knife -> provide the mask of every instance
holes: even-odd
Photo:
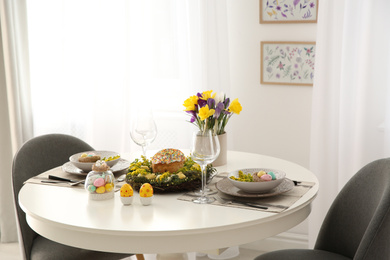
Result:
[[[47,177],[52,180],[56,180],[70,182],[77,182],[74,180],[68,179],[56,176],[50,175]]]
[[[265,206],[264,206],[254,203],[245,202],[233,201],[233,203],[245,205],[251,207],[262,209],[266,210],[269,208]]]
[[[62,181],[48,180],[41,180],[41,183],[64,183]]]

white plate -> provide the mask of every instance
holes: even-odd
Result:
[[[98,155],[102,158],[114,157],[115,156],[119,154],[119,153],[114,152],[110,151],[87,151],[85,152],[81,152],[70,156],[69,161],[75,166],[85,172],[88,172],[92,170],[92,166],[96,163],[94,162],[79,162],[78,160],[82,154],[87,153],[85,154],[92,153]],[[108,166],[112,167],[117,163],[120,158],[106,162]]]
[[[62,170],[69,173],[74,174],[82,175],[86,176],[88,173],[89,172],[85,172],[75,166],[70,162],[66,162],[62,167]],[[130,162],[124,159],[122,159],[120,158],[116,164],[111,168],[110,168],[113,173],[121,171],[126,169],[130,166]]]
[[[286,173],[282,171],[274,169],[264,168],[245,168],[247,169],[242,169],[238,170],[228,173],[228,179],[233,185],[242,190],[248,193],[264,193],[276,187],[280,184],[281,184],[286,175]],[[229,178],[232,176],[237,177],[237,179],[239,175],[239,171],[241,171],[245,174],[251,174],[256,173],[260,171],[271,172],[273,172],[276,177],[276,180],[257,182],[249,182],[237,181]]]
[[[285,178],[281,184],[265,193],[256,194],[254,193],[247,193],[236,187],[226,178],[223,179],[216,183],[216,188],[221,192],[230,195],[238,197],[249,198],[259,198],[275,196],[291,190],[294,186],[294,185],[293,181],[287,178]]]

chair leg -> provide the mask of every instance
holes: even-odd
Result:
[[[136,256],[137,260],[145,260],[144,256],[142,255],[144,254],[136,254]]]

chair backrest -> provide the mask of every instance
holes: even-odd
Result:
[[[14,157],[12,169],[12,178],[14,199],[19,227],[20,244],[22,245],[25,256],[25,259],[30,259],[30,254],[34,238],[38,235],[27,225],[25,214],[18,204],[18,194],[24,182],[30,178],[55,167],[60,166],[69,161],[69,157],[75,153],[94,150],[92,147],[83,141],[75,137],[61,134],[49,134],[33,138],[25,143],[16,154]]]
[[[330,251],[343,255],[355,260],[382,259],[390,259],[390,158],[378,160],[368,164],[355,174],[339,193],[332,205],[323,223],[318,237],[316,242],[315,249]]]

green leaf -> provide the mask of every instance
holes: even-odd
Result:
[[[281,57],[279,55],[271,57],[270,61],[268,62],[268,66],[273,66],[277,60]]]
[[[290,66],[287,66],[284,72],[283,77],[286,77],[289,73],[290,75],[292,65],[288,65]]]

